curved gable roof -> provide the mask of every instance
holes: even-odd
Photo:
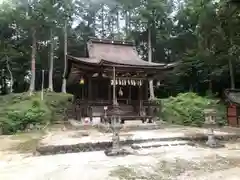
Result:
[[[159,69],[159,70],[172,68],[176,66],[176,63],[169,64],[161,63],[157,63],[145,61],[140,58],[136,49],[133,42],[119,41],[103,39],[96,39],[92,38],[87,42],[88,57],[76,57],[68,55],[67,56],[68,60],[70,60],[88,65],[98,66],[103,65],[103,66],[107,66],[126,67],[146,69]]]
[[[107,64],[114,64],[130,66],[154,66],[163,67],[167,64],[161,63],[154,63],[145,61],[140,58],[133,43],[129,42],[118,41],[104,40],[100,40],[92,39],[88,42],[88,46],[89,58],[98,59],[102,64],[106,63]]]

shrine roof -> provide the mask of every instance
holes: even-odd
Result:
[[[227,101],[229,101],[231,103],[235,104],[240,105],[240,89],[229,89],[225,90],[225,95],[227,99]]]
[[[145,61],[140,58],[136,49],[133,42],[120,41],[104,39],[105,40],[91,38],[88,42],[87,44],[87,48],[89,56],[90,57],[83,57],[85,58],[80,57],[68,56],[68,59],[77,61],[81,63],[96,65],[118,66],[127,67],[134,67],[149,68],[164,69],[174,65],[162,63],[158,63],[150,62]]]

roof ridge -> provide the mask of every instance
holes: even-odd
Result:
[[[104,39],[92,37],[89,37],[89,38],[88,42],[92,43],[96,43],[111,44],[116,45],[135,46],[135,45],[134,41],[117,40],[111,39]]]

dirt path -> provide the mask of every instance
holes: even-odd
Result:
[[[46,134],[45,132],[34,132],[26,134],[20,134],[12,136],[0,136],[0,179],[9,180],[25,179],[26,180],[87,180],[135,180],[139,179],[146,180],[197,180],[238,180],[240,176],[240,142],[227,142],[225,148],[217,149],[210,149],[201,147],[181,146],[155,148],[139,150],[138,155],[133,155],[122,157],[106,157],[102,151],[95,152],[79,153],[45,156],[33,156],[33,153],[39,140],[43,138]]]
[[[85,180],[133,180],[141,178],[147,180],[159,180],[163,179],[170,180],[182,180],[186,179],[193,180],[201,180],[206,179],[217,180],[221,177],[222,180],[230,180],[237,176],[240,176],[239,166],[240,160],[239,149],[240,151],[240,144],[234,144],[235,150],[230,149],[231,144],[227,148],[215,150],[189,146],[169,147],[140,150],[138,156],[133,155],[124,157],[106,157],[102,151],[96,152],[80,153],[46,156],[33,157],[33,156],[20,158],[14,157],[10,160],[4,160],[0,161],[0,179],[9,180],[21,179],[30,180],[74,180],[78,179]]]

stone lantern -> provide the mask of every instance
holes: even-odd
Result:
[[[214,128],[217,127],[216,116],[217,118],[216,113],[217,112],[213,109],[208,109],[204,110],[205,119],[204,126],[204,127],[208,128],[208,139],[206,143],[206,145],[212,148],[215,148],[221,146],[219,143],[218,144],[215,138],[214,132]]]
[[[118,105],[113,105],[112,109],[108,112],[108,117],[110,117],[110,128],[113,134],[112,137],[112,147],[104,151],[107,156],[115,156],[128,154],[128,152],[120,147],[120,140],[119,133],[123,126],[121,123],[121,114],[123,113]]]

